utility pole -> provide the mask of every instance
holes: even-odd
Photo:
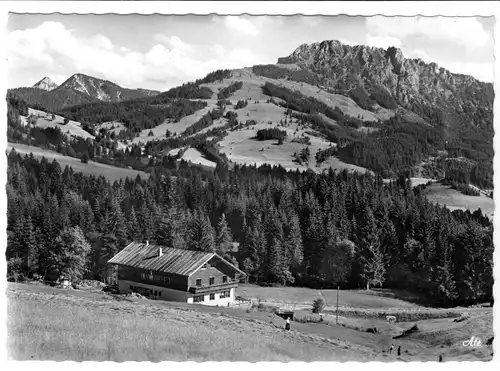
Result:
[[[338,306],[339,290],[339,285],[337,288],[337,302],[336,317],[336,324],[338,324]]]

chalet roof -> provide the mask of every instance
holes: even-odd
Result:
[[[214,257],[218,258],[222,261],[230,266],[241,274],[246,275],[242,271],[216,254],[215,253],[174,248],[160,245],[132,242],[107,262],[110,264],[114,264],[143,269],[180,275],[185,276],[189,276]],[[158,251],[161,246],[162,250],[162,255],[158,256]]]

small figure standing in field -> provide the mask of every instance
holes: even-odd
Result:
[[[389,348],[389,354],[392,354],[392,352],[394,348],[394,344],[391,344]]]
[[[443,359],[442,355],[439,355],[439,357],[438,362],[442,362],[443,360]]]
[[[398,356],[402,355],[401,354],[401,346],[398,346],[397,353]]]
[[[288,317],[286,321],[285,328],[286,330],[290,330],[290,320]]]

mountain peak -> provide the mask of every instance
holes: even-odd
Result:
[[[38,88],[43,90],[50,91],[58,87],[59,86],[48,77],[45,77],[42,79],[34,85],[33,86],[34,88]]]

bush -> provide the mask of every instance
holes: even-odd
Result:
[[[321,298],[319,298],[313,301],[313,313],[314,313],[318,314],[322,312],[325,306],[324,300]]]
[[[23,281],[25,278],[22,268],[22,259],[19,257],[13,257],[7,261],[7,277],[9,282],[13,282],[12,281],[16,282]]]
[[[304,323],[316,323],[323,322],[322,318],[319,314],[315,313],[310,313],[296,312],[294,315],[294,320],[295,322]]]
[[[417,323],[410,328],[411,329],[405,330],[399,335],[393,337],[393,339],[396,339],[407,336],[408,335],[416,332],[420,330],[419,329],[417,325]]]
[[[272,305],[261,302],[255,303],[255,301],[252,305],[251,309],[254,310],[256,310],[262,312],[276,313],[279,309],[279,307],[275,305]]]

